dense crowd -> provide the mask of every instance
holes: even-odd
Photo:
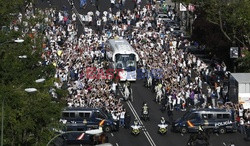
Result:
[[[113,3],[109,11],[100,12],[97,10],[94,12],[89,12],[85,15],[81,15],[75,13],[69,14],[68,10],[60,11],[51,8],[43,11],[39,10],[38,13],[46,17],[43,23],[31,27],[23,22],[27,28],[23,30],[24,34],[30,32],[43,31],[45,35],[43,48],[44,52],[42,56],[44,60],[43,65],[53,64],[56,68],[55,78],[60,80],[54,83],[57,88],[64,88],[68,90],[68,106],[79,107],[96,107],[105,109],[109,113],[111,113],[114,119],[124,119],[124,108],[116,93],[117,81],[104,78],[88,78],[86,69],[95,67],[100,69],[107,68],[108,64],[105,57],[107,49],[105,45],[106,41],[111,38],[120,38],[127,39],[135,49],[140,58],[138,65],[145,80],[146,86],[156,92],[156,96],[155,100],[168,108],[168,110],[185,110],[187,106],[199,108],[233,108],[237,110],[237,114],[241,123],[244,118],[245,122],[250,119],[250,110],[243,113],[241,105],[230,104],[228,97],[228,86],[223,82],[229,78],[225,63],[214,62],[209,66],[194,55],[188,52],[186,48],[193,43],[184,38],[184,31],[178,35],[174,35],[172,26],[166,25],[166,22],[156,17],[159,11],[158,5],[151,5],[141,6],[139,1],[133,10],[126,10],[114,11]],[[78,35],[77,22],[76,24],[77,14],[85,25],[83,34]],[[166,8],[169,19],[173,21],[177,20],[176,12],[170,6]],[[35,17],[31,4],[26,8],[25,18]],[[12,25],[12,29],[18,30],[18,22]],[[19,14],[19,22],[23,16]]]

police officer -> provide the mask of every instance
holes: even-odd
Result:
[[[131,117],[128,112],[127,114],[126,112],[125,119],[125,129],[129,129],[130,127]]]
[[[149,112],[148,109],[149,111],[148,105],[147,107],[147,103],[144,103],[142,108],[142,112],[146,111]]]
[[[165,124],[165,122],[166,122],[164,117],[161,117],[161,124]]]
[[[146,120],[149,120],[149,109],[146,102],[145,104],[144,102],[142,109],[142,116],[146,122]]]

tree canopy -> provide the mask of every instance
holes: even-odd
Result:
[[[1,106],[4,106],[4,115],[0,111],[1,117],[4,116],[4,145],[46,145],[48,141],[52,138],[55,133],[53,132],[52,128],[56,128],[59,126],[59,121],[61,109],[64,103],[53,100],[48,90],[53,86],[54,81],[55,67],[52,65],[43,65],[39,62],[43,62],[42,56],[43,50],[42,46],[43,40],[42,41],[43,35],[41,32],[37,32],[36,41],[28,35],[22,35],[21,28],[20,31],[16,31],[12,30],[9,32],[0,31],[0,96]],[[35,88],[39,91],[32,93],[24,92],[26,88]],[[0,0],[0,5],[5,5],[4,9],[7,9],[9,4],[13,2],[14,1],[6,2],[7,4],[4,4],[5,0]],[[25,41],[22,43],[15,43],[13,40],[21,37]],[[13,11],[9,10],[2,10],[1,8],[0,12],[0,16]],[[42,83],[37,83],[34,81],[41,78],[46,80]],[[22,5],[21,0],[13,3],[19,3],[16,5]],[[28,56],[23,58],[19,56]],[[37,20],[29,20],[32,21],[39,21]],[[11,23],[10,21],[5,23]]]
[[[213,24],[217,25],[220,29],[220,30],[226,38],[228,41],[233,42],[242,46],[246,46],[250,47],[250,4],[249,0],[179,0],[179,2],[182,2],[187,4],[191,3],[195,5],[197,10],[196,13],[202,13],[205,18],[205,20]]]
[[[229,63],[228,65],[232,65],[232,61],[229,56],[229,51],[230,47],[249,48],[243,52],[248,53],[250,46],[250,4],[249,0],[176,0],[177,2],[181,2],[187,5],[190,3],[195,5],[195,10],[193,14],[198,15],[193,24],[193,29],[192,38],[202,44],[205,44],[209,50],[211,52],[223,60]],[[246,58],[244,59],[240,58],[237,62],[241,66],[239,71],[243,72],[245,71],[249,71],[249,67],[244,69],[248,63]],[[249,57],[247,54],[245,57]]]

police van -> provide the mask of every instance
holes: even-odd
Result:
[[[61,121],[65,124],[66,130],[64,131],[85,131],[89,129],[95,129],[99,128],[100,124],[103,128],[104,133],[105,132],[109,132],[115,129],[115,126],[116,124],[112,118],[112,117],[107,114],[100,109],[96,108],[92,108],[74,107],[68,107],[62,110],[62,117],[60,121]]]
[[[206,131],[206,129],[223,134],[227,132],[235,132],[236,130],[236,124],[234,116],[234,111],[230,110],[231,111],[224,109],[192,109],[184,114],[182,117],[173,122],[172,129],[179,132],[183,133],[192,132],[197,132],[199,127],[200,126],[202,126]]]

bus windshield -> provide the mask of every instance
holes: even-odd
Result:
[[[136,68],[136,64],[135,55],[133,54],[117,54],[115,59],[116,63],[116,68],[119,69],[124,69],[128,71],[134,71]]]

